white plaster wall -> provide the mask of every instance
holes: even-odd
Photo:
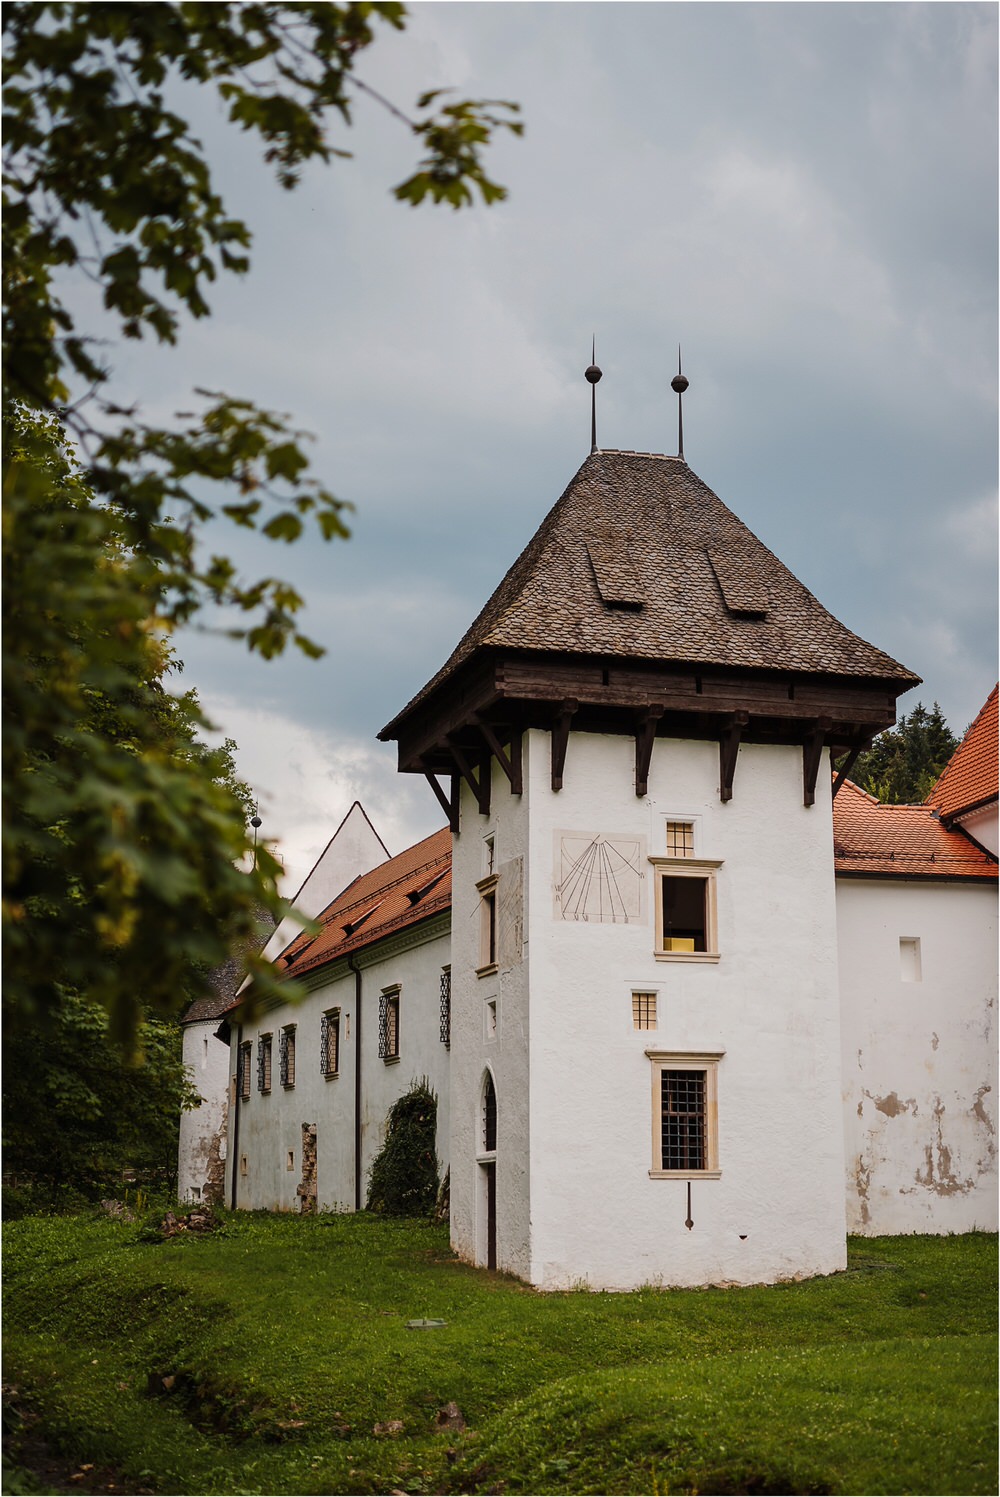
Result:
[[[214,1037],[221,1021],[217,1018],[185,1025],[182,1032],[182,1057],[192,1083],[201,1098],[200,1106],[180,1114],[177,1193],[180,1201],[191,1202],[206,1199],[206,1187],[214,1176],[218,1181],[219,1163],[225,1161],[228,1106],[229,1046]]]
[[[453,839],[451,1115],[451,1239],[454,1250],[471,1262],[486,1263],[485,1184],[482,1167],[482,1104],[484,1075],[489,1067],[496,1088],[498,1144],[496,1153],[497,1267],[527,1278],[530,1270],[528,1001],[529,949],[526,920],[518,952],[512,939],[499,938],[499,971],[479,979],[475,972],[480,963],[480,897],[474,885],[488,873],[484,839],[493,834],[495,870],[500,874],[496,900],[513,914],[518,880],[521,886],[521,909],[525,913],[529,880],[527,856],[527,797],[512,796],[506,776],[493,761],[490,817],[482,817],[467,786],[462,789],[460,834]],[[489,1033],[487,1004],[497,1003],[497,1034]],[[533,748],[526,734],[523,753],[525,781]]]
[[[718,744],[656,739],[646,799],[634,795],[634,743],[624,736],[571,735],[562,792],[550,789],[548,735],[531,733],[527,763],[531,875],[527,922],[531,952],[530,1159],[530,1281],[550,1289],[581,1283],[622,1290],[645,1284],[749,1283],[833,1271],[845,1265],[837,980],[830,775],[819,771],[815,807],[802,806],[802,749],[752,745],[740,747],[732,802],[720,803]],[[719,963],[656,962],[650,879],[642,922],[614,925],[557,920],[553,914],[552,874],[554,833],[567,828],[643,836],[651,853],[663,854],[665,818],[695,821],[696,857],[723,859],[718,875]],[[718,1077],[719,1180],[695,1180],[692,1186],[693,1231],[686,1230],[686,1182],[648,1178],[652,1159],[652,1089],[647,1047],[681,1052],[725,1050]],[[657,991],[660,1027],[653,1032],[632,1029],[632,989]]]
[[[958,823],[959,827],[995,856],[1000,855],[1000,826],[998,826],[998,811],[997,802],[989,806],[962,818]]]
[[[948,1233],[996,1227],[997,1177],[995,1142],[997,1083],[995,1015],[997,988],[997,888],[975,884],[841,879],[836,881],[842,1002],[843,1091],[849,1231],[870,1235],[915,1232]],[[920,940],[920,981],[902,981],[900,937]]]
[[[355,1202],[355,1088],[356,990],[354,973],[339,964],[302,1002],[272,1010],[252,1026],[244,1026],[240,1038],[253,1043],[250,1099],[239,1103],[238,1139],[229,1168],[237,1171],[237,1206],[244,1208],[299,1212],[302,1202],[296,1191],[302,1177],[302,1128],[315,1123],[317,1130],[317,1210],[353,1210]],[[417,1079],[426,1075],[438,1096],[437,1149],[443,1173],[448,1147],[448,1051],[440,1041],[438,1020],[440,972],[449,961],[449,943],[444,921],[436,921],[430,939],[425,932],[414,932],[406,948],[358,955],[362,976],[362,1205],[366,1197],[368,1170],[383,1140],[384,1121],[390,1105]],[[381,989],[400,983],[400,1061],[388,1065],[378,1056],[378,1000]],[[339,1072],[329,1079],[320,1070],[320,1035],[323,1012],[337,1007],[341,1009]],[[296,1024],[296,1086],[286,1089],[280,1085],[279,1034],[283,1025]],[[265,1033],[272,1033],[272,1091],[265,1095],[257,1091],[257,1040]],[[231,1096],[235,1090],[237,1040],[235,1032],[230,1067]],[[236,1126],[236,1107],[231,1108],[230,1139]],[[238,1172],[243,1155],[248,1163],[246,1177]]]

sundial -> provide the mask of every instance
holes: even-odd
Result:
[[[596,923],[627,923],[639,921],[643,918],[644,846],[642,837],[613,834],[564,833],[557,833],[555,902],[557,915],[560,919]]]

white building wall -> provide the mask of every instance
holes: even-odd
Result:
[[[182,1030],[182,1058],[201,1100],[197,1108],[181,1113],[179,1129],[177,1194],[180,1201],[188,1202],[223,1200],[228,1099],[229,1046],[214,1037],[221,1020],[215,1019],[187,1024]]]
[[[959,819],[958,826],[995,857],[1000,856],[1000,828],[997,804],[994,800],[990,805]]]
[[[751,745],[740,748],[732,802],[720,803],[718,744],[656,739],[646,799],[634,796],[634,742],[625,736],[571,735],[562,792],[551,791],[548,734],[530,734],[525,799],[530,801],[528,929],[531,958],[530,1151],[530,1280],[549,1289],[582,1283],[621,1290],[647,1284],[749,1283],[833,1271],[845,1265],[840,1112],[839,1035],[830,778],[820,769],[814,808],[802,806],[802,749]],[[664,855],[666,818],[694,821],[697,857],[723,860],[717,875],[720,961],[714,964],[655,960],[651,866],[642,859],[646,895],[642,919],[624,925],[557,919],[552,901],[555,834],[570,831],[643,838],[647,854]],[[691,1198],[693,1230],[686,1229],[687,1191],[683,1180],[652,1179],[652,1077],[646,1048],[682,1052],[725,1051],[718,1073],[719,1180],[694,1179]],[[632,1028],[632,989],[658,993],[658,1028],[651,1032]],[[465,889],[469,873],[459,868],[455,887]]]
[[[842,1053],[848,1230],[867,1235],[918,1232],[947,1233],[997,1227],[996,1102],[997,888],[973,883],[838,879],[837,899],[842,1007]]]
[[[316,1128],[316,1204],[319,1211],[355,1209],[355,1094],[357,1018],[355,974],[339,962],[300,1003],[281,1006],[234,1034],[230,1065],[230,1096],[235,1096],[237,1044],[252,1041],[250,1098],[230,1108],[230,1192],[234,1167],[237,1179],[236,1204],[242,1208],[300,1212],[302,1204],[304,1129]],[[362,979],[361,1202],[365,1204],[369,1168],[382,1143],[388,1107],[418,1079],[426,1076],[438,1097],[437,1150],[442,1171],[446,1166],[449,1130],[448,1049],[440,1042],[438,1019],[441,969],[450,961],[446,916],[357,956]],[[400,1060],[388,1064],[378,1056],[378,1002],[381,989],[400,984]],[[328,1078],[320,1071],[320,1038],[323,1013],[340,1008],[340,1049],[338,1074]],[[280,1083],[279,1036],[283,1025],[296,1025],[295,1087],[283,1088]],[[266,1095],[257,1090],[258,1037],[272,1034],[272,1088]]]
[[[527,1278],[529,1274],[530,1205],[529,1188],[529,954],[525,916],[528,881],[526,797],[513,796],[503,771],[492,761],[491,816],[483,818],[467,786],[462,787],[460,835],[453,839],[451,1141],[451,1239],[454,1250],[469,1261],[487,1263],[486,1188],[483,1139],[483,1086],[489,1068],[497,1093],[498,1145],[496,1153],[497,1267]],[[493,837],[493,866],[498,875],[498,971],[480,978],[475,973],[481,962],[480,895],[475,887],[490,871],[489,837]],[[532,753],[547,752],[547,741],[529,742],[526,734],[523,748],[525,784]]]

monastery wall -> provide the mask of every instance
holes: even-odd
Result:
[[[836,883],[842,1005],[842,1058],[848,1231],[869,1235],[912,1232],[947,1233],[997,1228],[996,1114],[997,1094],[996,997],[997,887],[960,883],[840,878]]]
[[[181,1112],[179,1126],[177,1194],[181,1202],[223,1201],[228,1107],[229,1046],[214,1037],[221,1020],[214,1019],[185,1025],[182,1030],[182,1057],[192,1083],[202,1097],[199,1107]]]

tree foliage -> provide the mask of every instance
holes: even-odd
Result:
[[[850,777],[880,801],[893,804],[917,804],[923,802],[947,765],[959,742],[948,726],[937,702],[929,712],[919,702],[908,715],[901,715],[896,727],[877,736],[869,750],[858,757]]]
[[[370,1170],[367,1209],[391,1216],[428,1216],[434,1209],[440,1184],[436,1151],[437,1097],[425,1079],[411,1083],[410,1089],[391,1106],[387,1117],[384,1143]]]
[[[214,90],[234,127],[257,136],[282,186],[293,187],[306,163],[346,156],[341,140],[356,91],[374,92],[355,71],[379,29],[402,29],[406,13],[399,3],[26,3],[5,6],[3,289],[4,415],[9,430],[4,469],[4,931],[7,1012],[36,1027],[67,1020],[66,1002],[88,999],[107,1010],[111,1040],[138,1051],[144,1013],[168,1015],[187,1004],[196,972],[216,967],[249,933],[262,906],[278,915],[274,859],[262,847],[255,872],[241,872],[250,844],[230,758],[198,741],[203,722],[194,697],[170,692],[170,631],[207,604],[229,606],[230,632],[268,658],[292,642],[311,656],[322,651],[296,628],[301,597],[279,578],[242,579],[229,556],[211,551],[203,523],[220,514],[275,541],[294,542],[309,525],[325,540],[347,536],[346,505],[311,474],[302,432],[239,395],[196,390],[197,411],[160,426],[109,397],[108,335],[175,343],[184,318],[209,315],[208,290],[219,274],[248,270],[251,229],[226,211],[203,150],[180,111],[189,85]],[[425,154],[415,173],[395,190],[401,201],[466,205],[476,191],[487,204],[505,194],[485,173],[481,152],[494,128],[521,129],[511,105],[425,93],[412,120],[383,100],[411,131]],[[96,286],[103,307],[93,326],[79,326],[70,288],[81,276]],[[257,994],[269,991],[269,972],[257,963]]]

